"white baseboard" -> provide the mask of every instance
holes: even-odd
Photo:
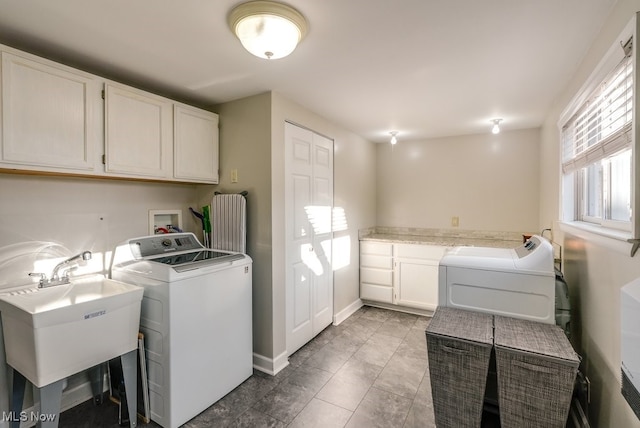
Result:
[[[363,305],[374,307],[392,310],[394,311],[430,317],[432,317],[435,311],[433,310],[413,308],[392,304],[371,301],[365,300]]]
[[[344,309],[338,313],[333,315],[333,324],[338,325],[341,323],[354,313],[361,308],[364,304],[361,299],[358,299],[349,305]]]
[[[285,351],[273,359],[264,356],[253,352],[253,367],[257,370],[261,371],[270,375],[274,376],[282,370],[289,365],[288,357],[288,353]]]

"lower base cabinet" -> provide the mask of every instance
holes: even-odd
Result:
[[[360,246],[360,293],[362,299],[387,303],[393,303],[394,298],[393,287],[393,244],[368,241],[361,241]]]
[[[448,247],[441,246],[416,244],[405,244],[370,241],[361,241],[360,250],[360,298],[365,300],[431,311],[436,309],[438,301],[438,264]]]

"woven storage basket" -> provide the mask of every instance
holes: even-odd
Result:
[[[436,426],[440,428],[449,428],[480,427],[481,422],[484,396],[488,369],[493,341],[493,316],[491,315],[452,308],[438,307],[426,331],[430,377]]]
[[[561,328],[555,325],[544,324],[526,320],[495,316],[495,348],[497,368],[500,416],[502,428],[539,428],[565,427],[571,401],[574,383],[579,363],[579,359]]]

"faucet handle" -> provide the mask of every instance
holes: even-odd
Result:
[[[61,279],[69,279],[70,275],[71,272],[77,270],[79,266],[75,265],[74,266],[70,266],[65,269],[64,270],[63,274]]]
[[[40,277],[39,283],[41,286],[47,282],[47,277],[45,273],[29,273],[28,276],[33,277]]]

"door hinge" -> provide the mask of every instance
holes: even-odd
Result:
[[[105,165],[106,165],[106,155],[103,154],[102,157],[102,164]]]
[[[101,92],[101,96],[104,101],[105,98],[105,90],[102,90]]]

